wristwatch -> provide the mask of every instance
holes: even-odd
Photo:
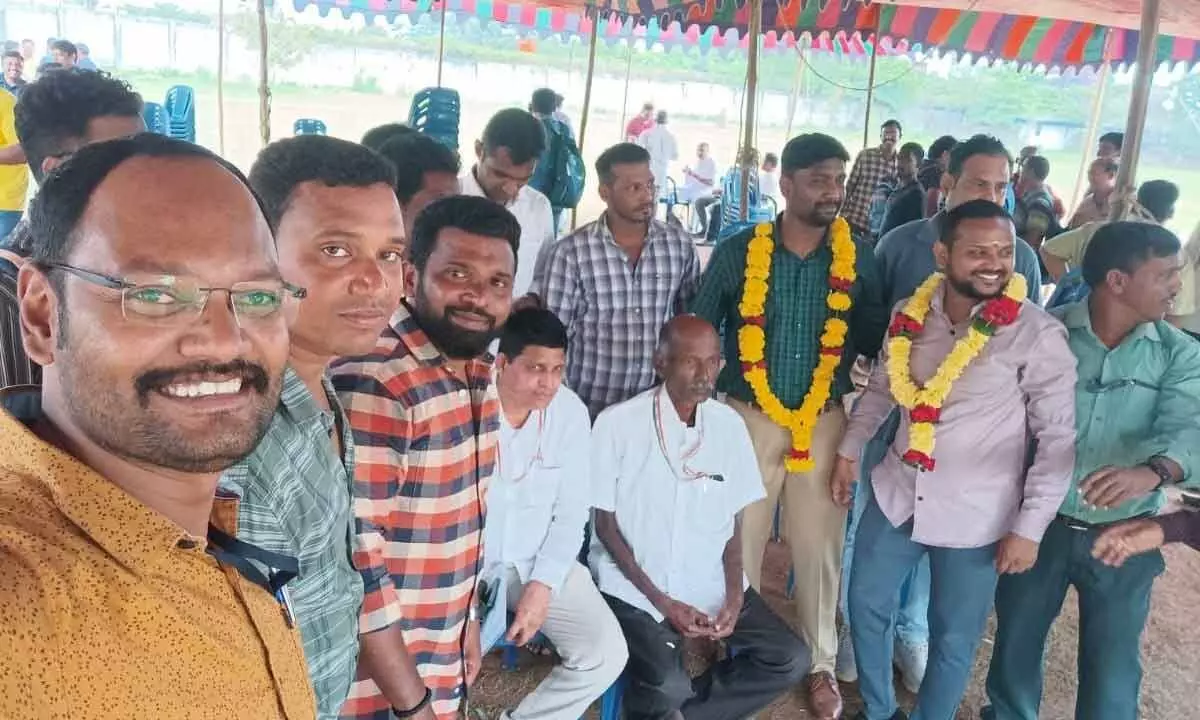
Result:
[[[1160,489],[1166,486],[1176,484],[1176,481],[1164,457],[1156,455],[1147,460],[1144,465],[1153,471],[1159,477],[1159,483],[1156,489]]]

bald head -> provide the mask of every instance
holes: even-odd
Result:
[[[675,317],[662,328],[655,357],[655,367],[669,395],[684,421],[694,416],[695,406],[712,396],[717,376],[722,366],[721,350],[718,334],[711,324],[698,316],[689,314]]]

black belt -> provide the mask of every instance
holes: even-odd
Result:
[[[1154,513],[1144,513],[1133,517],[1099,523],[1090,523],[1061,513],[1057,515],[1057,520],[1069,529],[1082,532],[1091,531],[1102,531],[1113,526],[1124,522],[1152,517]]]

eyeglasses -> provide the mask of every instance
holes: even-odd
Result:
[[[121,291],[122,313],[126,319],[145,319],[173,324],[192,321],[202,314],[212,293],[222,291],[228,293],[228,304],[238,323],[271,319],[282,310],[290,307],[307,295],[307,290],[280,279],[240,282],[228,288],[204,287],[194,278],[169,275],[154,276],[152,280],[140,281],[115,277],[63,263],[43,263],[44,270],[61,270],[98,286]]]
[[[1097,394],[1104,394],[1116,390],[1129,387],[1139,387],[1157,392],[1161,389],[1157,386],[1134,379],[1121,379],[1106,383],[1101,383],[1098,378],[1092,378],[1085,386],[1085,390],[1090,393]]]

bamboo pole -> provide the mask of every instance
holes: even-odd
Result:
[[[744,221],[749,218],[750,175],[756,164],[756,158],[753,149],[755,140],[756,118],[756,104],[758,85],[758,52],[761,34],[763,0],[751,0],[748,45],[747,72],[747,81],[745,95],[746,108],[744,133],[741,156],[739,160],[741,164],[741,175],[740,220]]]
[[[445,34],[446,27],[447,5],[448,0],[441,0],[440,26],[439,33],[437,64],[437,72],[436,77],[438,88],[442,87],[444,56]]]
[[[618,129],[619,133],[619,140],[625,140],[625,130],[627,118],[628,102],[628,98],[630,86],[632,62],[632,46],[633,42],[631,39],[627,47],[627,66],[624,87],[622,108],[620,124]]]
[[[1103,109],[1103,103],[1109,78],[1111,67],[1106,54],[1105,59],[1097,76],[1098,86],[1094,95],[1091,115],[1086,133],[1081,159],[1074,188],[1072,193],[1070,206],[1073,212],[1080,202],[1084,191],[1084,185],[1088,170],[1093,160],[1093,149],[1096,143]]]
[[[584,99],[581,113],[580,128],[578,138],[578,148],[581,154],[583,153],[586,134],[588,126],[590,108],[593,86],[596,50],[599,31],[599,26],[601,22],[600,12],[597,8],[593,21],[592,31],[589,43]],[[572,208],[571,221],[572,229],[576,228],[577,208]]]
[[[1134,198],[1134,186],[1153,79],[1156,67],[1156,52],[1162,0],[1143,0],[1135,76],[1117,180],[1117,188],[1120,193],[1120,202],[1114,204],[1111,219],[1116,220],[1128,215]]]
[[[218,130],[218,151],[220,155],[225,156],[225,119],[224,96],[225,48],[225,0],[218,0],[218,43],[217,66],[217,108]]]
[[[863,141],[862,148],[867,148],[871,141],[871,113],[874,96],[874,90],[876,75],[879,37],[877,31],[873,36],[869,66],[868,86],[866,93],[866,107],[864,120]]]
[[[260,130],[262,146],[264,147],[270,143],[271,130],[270,125],[270,99],[268,56],[268,33],[265,0],[257,0],[257,8],[259,31],[260,54],[259,95],[260,104],[259,108]]]
[[[787,108],[787,118],[785,134],[785,141],[791,138],[794,119],[797,108],[806,69],[805,50],[798,45],[797,48],[798,58],[796,74],[794,80],[791,94]]]

